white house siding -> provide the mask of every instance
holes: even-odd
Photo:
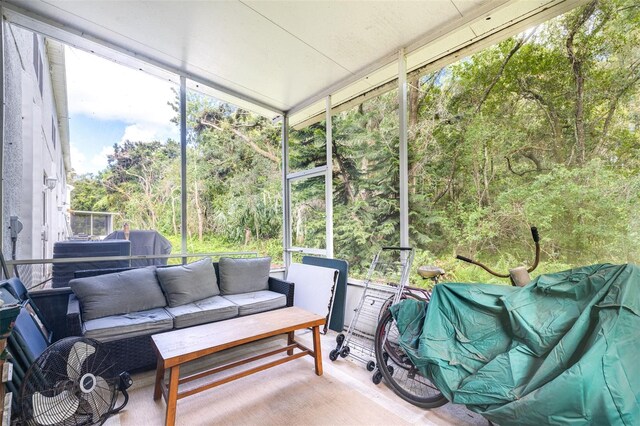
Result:
[[[32,32],[7,24],[5,28],[5,117],[4,163],[3,173],[4,183],[3,211],[4,227],[2,248],[6,258],[10,258],[12,249],[9,222],[11,216],[17,216],[24,226],[18,237],[16,259],[33,259],[52,258],[53,242],[67,238],[65,215],[67,211],[66,171],[64,166],[62,150],[63,143],[58,128],[59,123],[51,78],[50,66],[43,37],[37,36],[38,56],[34,56],[34,36]],[[20,267],[21,277],[29,286],[44,281],[51,267]],[[44,189],[44,177],[54,177],[58,181],[54,190]],[[41,69],[42,81],[40,84],[34,63],[34,57]]]

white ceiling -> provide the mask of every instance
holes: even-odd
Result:
[[[334,103],[348,100],[396,77],[398,52],[405,48],[409,70],[422,66],[507,29],[512,32],[526,24],[553,16],[573,7],[582,0],[468,0],[366,1],[311,0],[307,1],[252,0],[206,1],[108,1],[10,0],[1,3],[9,20],[65,42],[88,49],[126,64],[139,67],[138,60],[150,62],[153,67],[181,74],[193,80],[201,89],[206,85],[222,98],[272,116],[289,111],[300,121],[321,112],[325,105],[324,97],[332,93]]]

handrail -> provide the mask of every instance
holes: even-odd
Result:
[[[80,257],[65,258],[12,260],[6,260],[6,265],[37,265],[46,263],[57,264],[69,263],[102,261],[125,260],[165,259],[195,257],[219,257],[233,255],[233,256],[242,255],[253,255],[257,257],[258,253],[254,251],[249,251],[245,252],[194,253],[162,255],[141,255],[119,256]]]

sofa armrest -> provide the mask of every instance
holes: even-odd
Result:
[[[69,295],[66,318],[67,328],[67,336],[82,336],[82,323],[80,307],[80,303],[76,296],[73,293]]]
[[[286,281],[273,277],[269,277],[269,290],[275,292],[283,294],[286,296],[287,303],[286,306],[289,307],[293,306],[294,298],[294,283]]]

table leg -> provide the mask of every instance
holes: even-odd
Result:
[[[175,423],[178,388],[179,376],[179,364],[170,368],[170,375],[168,393],[167,400],[166,415],[166,419],[165,426],[173,426]]]
[[[315,326],[313,329],[313,343],[314,349],[315,365],[315,369],[316,375],[320,376],[323,374],[322,363],[322,356],[320,339],[319,326]]]
[[[295,332],[292,331],[292,332],[287,333],[287,345],[290,345],[294,343],[295,341]],[[287,351],[287,355],[291,356],[292,354],[293,356],[293,349],[291,349]]]
[[[154,400],[160,399],[162,392],[162,383],[164,379],[164,362],[159,356],[157,362],[156,374],[156,378],[154,390]]]

